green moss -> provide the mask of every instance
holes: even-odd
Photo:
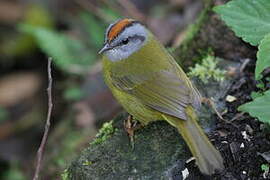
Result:
[[[91,161],[86,160],[85,163],[84,161],[82,165],[87,166],[89,166],[93,164],[93,162]]]
[[[61,179],[64,180],[69,180],[69,173],[68,169],[65,169],[63,173],[61,175]]]
[[[123,119],[127,118],[122,114],[113,120],[114,133],[108,140],[96,145],[91,145],[86,149],[82,153],[71,165],[69,169],[70,175],[70,179],[74,180],[77,179],[95,179],[99,180],[104,179],[161,179],[160,176],[165,176],[165,172],[169,171],[176,166],[180,169],[183,163],[179,163],[179,157],[181,157],[186,154],[183,150],[183,143],[176,129],[165,122],[160,122],[152,123],[142,129],[139,129],[135,134],[134,148],[131,147],[130,141],[123,127]],[[109,129],[113,130],[111,124]],[[118,131],[114,131],[116,127]],[[178,162],[174,167],[176,161]]]
[[[194,68],[189,68],[190,70],[191,71],[187,74],[192,77],[197,77],[205,83],[208,83],[209,80],[212,79],[219,82],[224,80],[225,78],[225,70],[222,70],[217,67],[218,62],[216,58],[214,56],[208,55],[203,59],[201,64],[196,64]]]
[[[114,130],[112,123],[114,122],[112,121],[104,123],[102,127],[97,134],[95,140],[89,144],[93,145],[100,144],[109,138],[115,131],[115,128]]]

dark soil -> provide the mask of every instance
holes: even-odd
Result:
[[[228,92],[228,95],[234,96],[237,100],[233,102],[226,102],[227,112],[222,115],[225,121],[220,119],[216,116],[216,129],[209,134],[209,138],[221,153],[225,162],[225,170],[222,172],[218,172],[211,177],[201,174],[195,164],[195,160],[185,165],[189,170],[189,175],[186,180],[261,180],[270,179],[270,174],[263,176],[264,172],[261,168],[261,164],[269,164],[260,154],[270,151],[270,144],[269,127],[265,124],[262,123],[248,114],[237,111],[237,108],[241,105],[252,100],[250,95],[252,91],[258,91],[254,77],[255,61],[251,60],[247,65],[245,69],[235,81]],[[244,134],[247,133],[244,138]]]
[[[256,82],[254,79],[254,75],[255,61],[250,61],[245,69],[235,81],[228,92],[228,95],[234,96],[237,100],[231,103],[227,102],[226,104],[227,108],[227,112],[223,114],[223,117],[227,122],[216,117],[217,127],[209,136],[211,140],[221,153],[225,162],[225,170],[222,172],[218,172],[211,177],[205,176],[201,174],[196,166],[194,161],[190,163],[186,164],[186,167],[191,171],[187,179],[188,180],[261,180],[270,179],[270,175],[263,176],[263,171],[260,165],[269,163],[259,154],[270,151],[270,143],[269,128],[267,125],[260,122],[246,113],[242,113],[236,110],[241,105],[252,100],[250,95],[252,91],[256,91],[260,90],[256,86]],[[246,137],[244,137],[243,133],[246,133]]]
[[[252,100],[250,95],[252,91],[257,90],[253,72],[254,72],[255,62],[251,61],[247,66],[244,71],[231,87],[228,94],[236,97],[238,99],[231,103],[227,102],[227,107],[228,111],[222,117],[232,123],[229,123],[219,119],[217,122],[217,128],[210,137],[215,140],[214,141],[215,146],[220,150],[224,158],[226,169],[221,173],[214,175],[212,179],[219,180],[255,180],[270,179],[270,176],[266,177],[263,177],[263,172],[261,169],[261,165],[268,162],[261,156],[257,153],[262,153],[270,151],[270,142],[269,133],[263,131],[267,128],[262,123],[246,114],[240,113],[237,109],[240,105]],[[243,133],[247,133],[247,138],[244,138]]]

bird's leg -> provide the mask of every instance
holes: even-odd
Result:
[[[205,98],[203,97],[201,102],[209,105],[215,112],[220,119],[227,123],[232,125],[237,128],[239,127],[233,123],[232,122],[227,120],[223,118],[221,114],[217,111],[215,104],[216,103],[212,102],[214,101],[208,98]]]
[[[221,120],[225,120],[224,119],[221,114],[220,114],[216,108],[216,106],[212,99],[203,97],[202,98],[201,102],[206,104],[212,108],[217,115]]]
[[[134,148],[134,133],[137,129],[141,128],[141,125],[137,122],[139,121],[134,120],[132,116],[133,115],[129,115],[127,119],[124,122],[124,126],[125,130],[127,133],[129,137],[132,148],[133,150]]]

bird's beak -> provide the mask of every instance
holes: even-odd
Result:
[[[101,54],[106,51],[112,48],[111,47],[107,42],[103,47],[98,53]]]

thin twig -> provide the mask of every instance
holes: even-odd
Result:
[[[243,116],[245,112],[242,112],[237,114],[229,121],[232,122],[238,119]]]
[[[51,67],[52,60],[50,57],[48,60],[47,72],[48,70],[48,86],[47,90],[48,98],[48,109],[46,122],[45,129],[42,140],[37,153],[37,163],[33,180],[38,180],[41,166],[41,161],[42,161],[45,148],[48,137],[48,133],[50,128],[50,122],[52,109],[53,105],[52,100],[52,82]]]
[[[223,118],[221,114],[219,113],[213,100],[208,98],[202,98],[202,102],[208,104],[214,111],[221,120],[227,123],[232,125],[237,128],[238,128],[238,126],[231,122]]]
[[[240,72],[242,73],[250,61],[250,59],[246,59],[242,64],[240,68]]]

